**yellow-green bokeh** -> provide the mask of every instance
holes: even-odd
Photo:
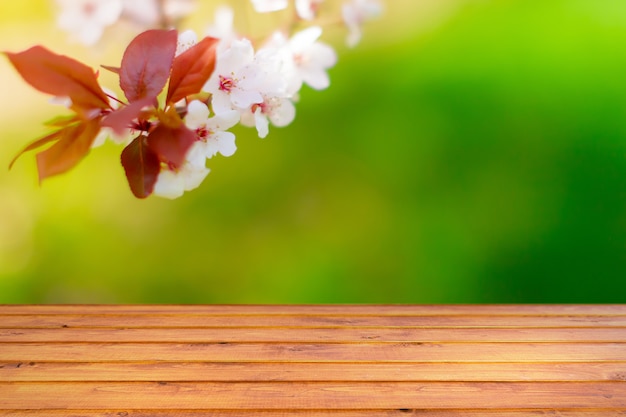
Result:
[[[236,128],[238,151],[233,157],[210,159],[211,173],[201,187],[177,200],[136,200],[128,190],[119,161],[120,148],[110,144],[96,149],[72,172],[37,185],[33,154],[24,155],[10,172],[0,169],[0,302],[40,303],[57,302],[286,303],[365,302],[390,303],[499,302],[626,302],[626,4],[620,0],[387,0],[386,15],[365,27],[363,42],[355,49],[344,48],[341,28],[332,28],[325,40],[339,49],[339,64],[330,71],[332,85],[327,91],[302,90],[295,123],[283,129],[270,128],[270,135],[261,141],[250,129]],[[0,49],[17,51],[38,43],[93,65],[118,63],[126,34],[107,33],[114,40],[94,50],[71,44],[55,26],[47,0],[0,4]],[[6,165],[23,146],[46,131],[41,123],[64,110],[46,103],[48,98],[27,86],[4,59],[0,66],[3,94],[0,103],[0,165]],[[215,3],[201,0],[202,12],[194,15],[189,25],[201,32]],[[114,87],[114,78],[103,73],[103,81]],[[258,32],[264,22],[251,25]]]

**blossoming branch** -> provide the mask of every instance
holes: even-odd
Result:
[[[194,10],[194,0],[57,0],[59,26],[87,45],[99,42],[106,28],[126,19],[142,29],[126,48],[119,67],[107,66],[102,67],[117,74],[124,100],[99,84],[97,71],[69,57],[56,54],[39,45],[19,53],[5,52],[10,62],[26,82],[36,89],[53,97],[52,101],[66,106],[72,113],[48,122],[52,132],[28,145],[11,162],[10,166],[25,152],[49,146],[36,154],[39,181],[66,172],[78,164],[92,149],[107,140],[124,145],[121,155],[121,162],[132,193],[139,198],[156,195],[173,199],[199,186],[209,172],[206,161],[216,155],[231,156],[236,152],[235,136],[229,129],[238,124],[255,128],[260,138],[268,136],[270,125],[281,127],[289,125],[295,118],[298,93],[304,83],[319,91],[330,86],[327,70],[337,63],[335,49],[320,41],[323,29],[318,20],[325,7],[324,0],[250,0],[257,13],[267,13],[294,8],[294,21],[286,26],[297,30],[278,29],[260,44],[237,34],[233,24],[233,9],[226,7],[217,8],[215,24],[208,29],[205,37],[199,40],[193,31],[177,31],[183,18]],[[347,44],[352,47],[360,40],[362,23],[381,13],[381,4],[376,0],[347,0],[342,3],[341,18],[347,29]]]

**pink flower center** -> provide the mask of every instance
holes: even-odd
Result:
[[[91,16],[94,14],[95,14],[97,6],[91,2],[90,2],[83,4],[83,12],[85,16]]]
[[[232,78],[226,77],[219,75],[219,90],[226,92],[230,92],[235,86],[235,82]]]
[[[196,129],[196,132],[197,140],[202,141],[206,141],[211,132],[207,129],[205,125],[202,125]]]
[[[173,172],[177,172],[179,171],[178,167],[171,162],[167,161],[169,162],[162,162],[162,163],[165,168],[166,169]]]
[[[295,53],[293,57],[294,62],[296,65],[297,66],[301,66],[305,63],[306,59],[301,53]]]
[[[131,129],[138,131],[146,132],[146,133],[150,131],[152,127],[152,123],[151,122],[147,120],[140,119],[136,122],[131,123]]]
[[[270,109],[269,105],[264,102],[261,103],[253,104],[251,108],[252,113],[255,113],[257,109],[259,109],[260,107],[261,113],[268,113]]]
[[[321,1],[314,1],[316,0],[310,2],[309,9],[313,15],[316,15],[321,5]]]

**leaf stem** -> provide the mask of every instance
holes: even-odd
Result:
[[[115,101],[124,106],[128,105],[115,97],[105,92],[105,95],[109,98]]]

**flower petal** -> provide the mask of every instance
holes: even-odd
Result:
[[[185,123],[188,128],[194,130],[206,124],[209,118],[209,110],[207,106],[202,102],[198,100],[192,100],[188,105],[187,109],[187,113],[185,117]]]
[[[254,118],[257,131],[260,138],[265,138],[269,132],[269,121],[267,117],[263,114],[259,106],[254,113]]]
[[[295,107],[292,102],[288,99],[280,99],[280,101],[272,107],[272,111],[269,115],[269,118],[273,125],[279,127],[283,127],[288,125],[294,120],[295,116]]]

